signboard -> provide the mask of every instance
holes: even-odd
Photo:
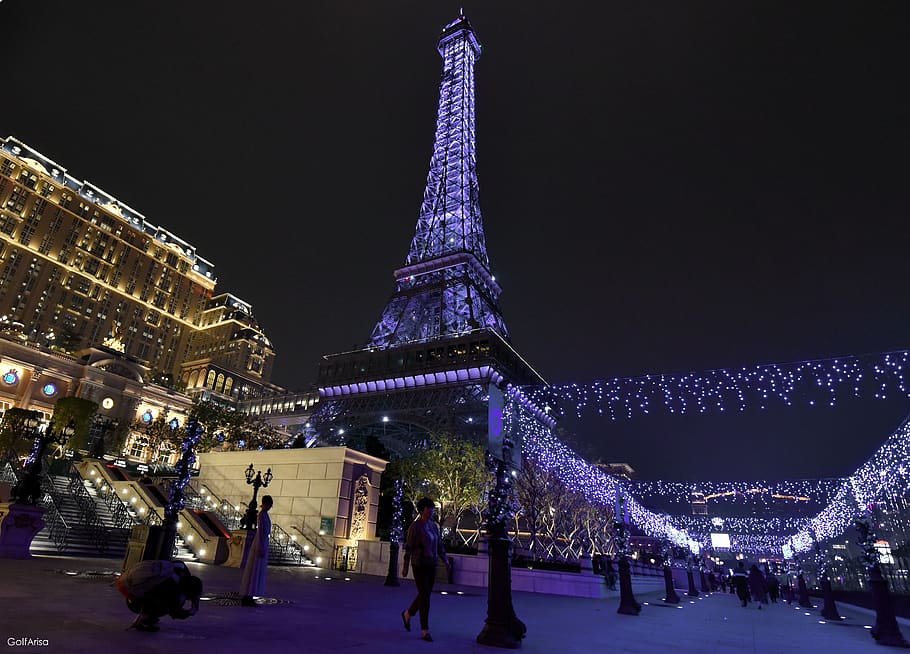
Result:
[[[729,534],[723,533],[711,533],[710,535],[712,548],[717,549],[730,549],[731,545]]]
[[[334,536],[334,518],[321,517],[319,534],[322,535]]]
[[[885,540],[876,540],[874,545],[880,557],[880,563],[889,565],[894,564],[894,560],[892,554],[889,541]]]

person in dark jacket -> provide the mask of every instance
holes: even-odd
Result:
[[[765,577],[761,570],[754,564],[749,568],[748,579],[749,589],[753,600],[758,602],[758,609],[762,609],[762,604],[767,604]]]
[[[418,593],[408,609],[402,611],[401,615],[405,630],[410,631],[410,618],[419,612],[421,628],[421,639],[428,641],[433,640],[429,632],[428,621],[431,594],[435,580],[437,563],[440,558],[449,569],[450,562],[446,554],[441,538],[439,527],[433,519],[435,504],[432,499],[425,497],[418,501],[417,508],[420,516],[409,526],[401,575],[406,578],[409,564],[413,571]]]
[[[732,576],[732,583],[737,595],[740,600],[743,607],[746,607],[750,599],[747,575],[742,561],[740,561]]]
[[[778,580],[775,575],[772,574],[767,576],[767,590],[771,602],[777,603],[780,593],[780,585]]]

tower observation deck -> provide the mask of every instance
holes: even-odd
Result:
[[[395,289],[364,348],[355,351],[323,356],[318,375],[320,406],[310,419],[311,428],[321,442],[356,444],[357,439],[371,434],[380,438],[392,451],[408,449],[432,431],[445,430],[469,438],[485,438],[488,385],[539,384],[544,380],[513,348],[497,301],[502,291],[491,272],[481,217],[476,166],[474,68],[482,50],[469,21],[463,14],[444,28],[437,44],[443,63],[435,137],[426,185],[414,235],[404,265],[394,271]]]

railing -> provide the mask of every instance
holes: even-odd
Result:
[[[295,539],[277,524],[273,524],[270,539],[270,555],[277,550],[282,559],[293,559],[300,565],[307,557],[302,547],[297,543]]]
[[[333,540],[324,539],[304,524],[298,525],[293,525],[293,528],[298,531],[314,550],[321,552],[328,556],[333,552],[334,544]]]
[[[195,487],[198,482],[192,480],[186,488],[192,490],[192,499],[187,500],[188,507],[192,504],[192,508],[208,511],[215,514],[222,523],[228,530],[232,531],[239,528],[244,514],[234,508],[234,505],[220,498],[216,495],[205,485],[204,489],[207,494],[211,501],[206,499],[206,495]]]
[[[41,487],[43,494],[40,504],[45,508],[44,518],[48,532],[58,552],[62,552],[66,547],[72,528],[65,520],[60,510],[61,501],[53,486],[53,480],[45,472],[41,479]]]
[[[131,530],[134,525],[141,524],[150,526],[162,524],[162,520],[153,506],[147,502],[142,494],[136,492],[137,503],[143,505],[134,507],[119,496],[103,466],[95,468],[101,473],[91,483],[100,483],[101,487],[96,489],[99,498],[103,500],[110,513],[112,522],[115,528]]]
[[[87,491],[82,477],[74,465],[70,463],[68,473],[68,488],[79,509],[81,524],[85,529],[93,546],[102,554],[107,552],[110,541],[110,531],[102,522],[98,515],[95,500]]]
[[[208,487],[203,485],[201,490],[195,486],[200,483],[193,479],[186,487],[190,491],[187,495],[187,506],[215,514],[225,527],[231,531],[239,529],[245,513],[236,509],[234,504],[217,496]],[[282,558],[294,560],[299,564],[309,558],[301,545],[286,531],[279,525],[273,523],[270,539],[270,556],[274,554]]]
[[[45,527],[56,549],[62,552],[66,545],[71,528],[60,512],[58,506],[58,499],[53,489],[52,482],[45,474],[42,479],[42,489],[44,493],[40,501],[41,506],[45,509],[44,517]],[[19,482],[19,473],[8,458],[0,469],[0,481],[8,482],[13,486]]]

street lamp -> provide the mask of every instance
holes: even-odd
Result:
[[[273,475],[269,467],[263,477],[260,471],[254,471],[254,466],[252,462],[245,472],[246,483],[253,486],[254,490],[252,499],[248,506],[247,512],[241,522],[241,528],[252,530],[256,528],[257,522],[257,495],[260,487],[267,487],[272,479]]]
[[[32,436],[35,440],[35,444],[27,462],[22,476],[12,490],[10,495],[15,499],[15,503],[32,505],[36,505],[42,496],[41,485],[41,476],[44,456],[47,446],[53,443],[63,444],[70,440],[75,431],[75,423],[72,419],[61,429],[55,431],[52,427],[48,427],[42,432],[39,427],[40,421],[34,417],[28,417],[23,424],[23,430],[26,437]]]

